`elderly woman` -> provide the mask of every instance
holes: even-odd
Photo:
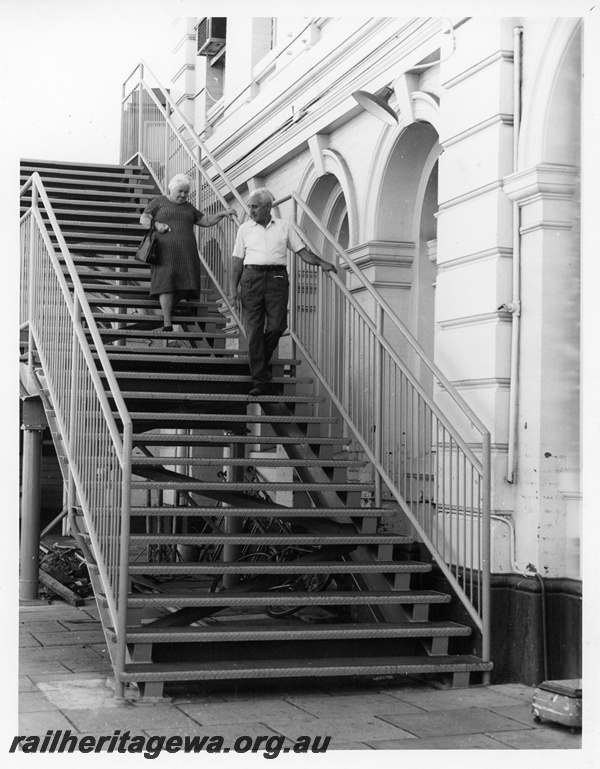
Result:
[[[153,226],[159,233],[158,262],[151,267],[150,296],[158,296],[163,316],[163,332],[172,331],[172,311],[175,304],[182,299],[198,299],[200,292],[200,267],[196,242],[193,229],[194,225],[209,227],[215,225],[225,217],[231,218],[236,215],[235,209],[226,209],[220,212],[206,216],[187,201],[191,184],[187,176],[180,174],[173,177],[169,184],[169,194],[155,197],[145,209],[140,218],[140,223],[149,228]]]

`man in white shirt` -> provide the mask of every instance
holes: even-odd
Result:
[[[288,222],[272,217],[271,213],[274,197],[268,189],[262,188],[252,192],[248,200],[251,220],[240,225],[233,252],[233,263],[230,290],[230,301],[235,302],[240,294],[253,386],[249,394],[256,397],[267,392],[270,373],[267,366],[280,338],[287,327],[287,310],[289,295],[289,280],[286,265],[288,248],[299,255],[307,264],[319,265],[323,270],[336,272],[335,266],[310,252]]]

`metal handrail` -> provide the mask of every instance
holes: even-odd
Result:
[[[368,317],[360,304],[336,274],[319,275],[317,282],[331,281],[351,309],[361,316],[362,322],[377,339],[378,349],[385,352],[391,362],[401,370],[406,380],[426,403],[431,412],[461,450],[481,479],[481,591],[479,610],[475,609],[472,602],[446,563],[448,555],[436,546],[399,491],[394,480],[382,465],[381,459],[373,449],[343,402],[322,373],[314,358],[294,328],[295,317],[291,318],[291,336],[340,413],[349,426],[382,479],[434,557],[444,575],[452,585],[474,621],[482,629],[489,627],[489,537],[491,493],[489,480],[490,462],[490,434],[450,383],[421,349],[418,343],[377,292],[368,280],[353,263],[346,251],[324,226],[301,198],[294,192],[275,200],[275,206],[291,200],[308,215],[321,233],[334,247],[376,302],[375,316],[380,319],[384,315],[404,336],[434,376],[439,377],[441,383],[481,433],[482,456],[481,461],[456,430],[436,403],[429,396],[381,332],[382,322],[377,323]],[[293,227],[310,250],[317,251],[316,247],[294,221]],[[486,629],[484,645],[486,654],[489,655],[489,633]],[[319,329],[327,328],[329,324],[321,321]]]
[[[30,343],[34,343],[42,361],[49,394],[68,459],[70,473],[85,517],[100,579],[117,637],[115,668],[118,686],[125,662],[125,642],[128,577],[132,437],[132,421],[115,376],[70,252],[39,173],[34,172],[21,188],[20,197],[32,190],[31,208],[20,218],[24,243],[22,249],[24,284],[22,299],[22,313],[27,315]],[[88,339],[88,333],[92,337],[100,367],[123,429],[121,436]],[[68,286],[61,264],[58,260],[57,248],[62,257],[72,286]],[[38,304],[32,300],[36,291],[46,298]],[[62,362],[62,369],[54,376],[57,361]],[[48,221],[42,218],[39,208],[41,202]],[[114,488],[116,465],[120,468],[117,473],[118,489]],[[93,451],[99,460],[94,467]],[[53,245],[48,229],[56,240]],[[72,343],[67,352],[69,335]],[[62,296],[62,305],[56,305]],[[82,327],[82,318],[88,329]]]

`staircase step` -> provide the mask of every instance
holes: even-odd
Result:
[[[125,164],[110,164],[69,161],[42,160],[29,158],[25,158],[20,160],[20,169],[31,173],[36,172],[41,173],[61,171],[68,173],[99,174],[106,173],[123,173],[150,178],[148,172],[141,166]]]
[[[142,363],[153,363],[157,364],[172,363],[182,364],[187,366],[220,367],[224,369],[243,367],[244,371],[248,369],[248,358],[246,354],[230,350],[208,350],[200,348],[170,348],[154,347],[150,348],[144,345],[137,347],[110,347],[106,349],[108,360]],[[295,366],[297,362],[290,360],[281,361],[281,365],[288,366]],[[226,377],[230,382],[230,375],[223,372],[221,378]],[[93,358],[98,359],[98,355],[93,352]]]
[[[89,256],[78,254],[72,255],[73,263],[78,266],[92,267],[96,266],[105,267],[114,267],[116,270],[121,269],[125,269],[129,270],[134,269],[140,271],[140,276],[144,273],[149,273],[150,265],[123,256],[112,258],[105,255],[97,255]],[[122,273],[113,271],[111,275],[116,278]],[[84,273],[87,274],[95,274],[93,273]]]
[[[112,223],[121,227],[129,227],[130,224],[139,225],[139,215],[136,216],[136,212],[140,207],[140,203],[135,204],[136,211],[116,211],[108,213],[100,209],[93,208],[85,209],[61,208],[61,205],[65,205],[67,201],[61,199],[52,209],[56,217],[61,224],[86,225],[93,227],[104,226],[107,222],[95,220],[99,217],[121,220]],[[72,216],[76,213],[79,218],[75,220],[63,218],[66,216]],[[45,216],[43,211],[42,216],[47,219],[47,213]]]
[[[334,424],[338,420],[334,417],[291,416],[293,417],[240,414],[208,414],[183,413],[173,412],[130,412],[129,416],[135,421],[151,422],[156,421],[164,422],[169,420],[189,422],[191,423],[199,421],[206,422],[258,424],[269,424],[273,423],[288,424]],[[115,419],[119,419],[119,412],[115,411],[113,415]],[[201,395],[197,395],[196,400],[201,400]],[[280,396],[280,400],[286,396]]]
[[[100,306],[121,307],[134,308],[155,309],[160,311],[160,306],[158,298],[150,298],[147,294],[144,296],[123,299],[115,297],[109,297],[87,296],[89,306]],[[205,301],[188,301],[183,306],[187,309],[194,309],[206,312],[213,308],[212,303]],[[219,316],[223,317],[221,314],[215,311],[215,317]],[[178,312],[175,312],[173,317],[176,318]],[[94,290],[98,287],[94,286]]]
[[[126,665],[121,678],[125,681],[159,681],[261,679],[308,677],[418,675],[447,672],[452,673],[489,671],[493,665],[471,655],[455,655],[457,656],[421,657],[408,656],[402,657],[342,658],[259,661],[261,660],[199,663],[134,663]]]
[[[245,625],[241,628],[227,627],[221,629],[217,627],[187,627],[174,630],[170,628],[150,628],[132,629],[127,632],[127,643],[169,643],[206,642],[263,641],[358,639],[455,637],[468,636],[472,633],[469,627],[451,622],[406,622],[402,623],[365,623],[327,624],[312,626],[287,624],[285,628],[268,628],[258,625]]]
[[[128,197],[132,197],[139,190],[147,190],[151,192],[155,189],[155,185],[139,177],[129,179],[125,176],[121,174],[86,174],[80,173],[80,178],[76,178],[76,173],[69,173],[64,176],[55,175],[49,176],[44,174],[43,178],[44,186],[48,189],[52,189],[51,185],[60,184],[68,185],[71,187],[75,184],[85,185],[90,188],[97,187],[103,191],[109,191],[114,188],[126,191]],[[83,190],[80,186],[77,190],[77,194],[87,194],[91,189]],[[135,192],[131,189],[134,188]]]
[[[151,372],[118,370],[114,372],[117,379],[136,379],[156,381],[168,381],[210,382],[216,382],[227,384],[243,383],[248,384],[252,381],[250,374],[246,375],[226,374],[203,374],[168,372]],[[313,380],[307,377],[300,377],[286,376],[274,377],[270,380],[270,384],[311,384]],[[210,393],[202,394],[202,400],[206,398]],[[101,376],[105,376],[104,372],[99,372]]]
[[[338,467],[347,468],[351,467],[356,468],[364,467],[367,463],[363,460],[345,459],[303,459],[254,457],[242,458],[201,458],[159,457],[140,457],[133,454],[132,461],[133,466],[169,466],[174,465],[190,467],[206,467],[210,466],[221,467],[225,466],[244,467],[257,467],[261,468],[268,467],[314,467],[333,468]]]
[[[149,228],[139,224],[135,225],[131,224],[124,226],[121,224],[111,224],[107,223],[100,226],[96,225],[91,229],[90,224],[84,221],[78,222],[68,222],[64,220],[60,221],[62,236],[68,241],[73,238],[79,239],[85,241],[112,241],[121,242],[130,241],[134,244],[138,244]],[[71,231],[63,229],[67,225],[76,225],[81,226],[82,231]],[[143,263],[137,262],[141,266],[145,266]]]
[[[162,315],[158,314],[122,313],[124,314],[104,312],[105,313],[93,313],[93,317],[100,322],[110,322],[144,324],[143,323],[162,326],[163,320]],[[195,315],[181,315],[177,313],[173,315],[173,322],[175,325],[186,324],[201,324],[208,323],[221,326],[225,326],[225,320],[222,315],[217,313],[213,314]]]
[[[98,215],[109,214],[111,217],[118,213],[131,217],[133,223],[139,223],[139,218],[146,204],[141,202],[129,202],[126,200],[111,201],[91,200],[82,201],[74,199],[61,197],[54,197],[49,193],[49,200],[53,210],[59,209],[63,206],[69,206],[71,214],[76,213],[83,210],[82,206],[93,206],[97,211]],[[22,209],[30,207],[21,205]],[[148,196],[144,194],[144,202]],[[27,200],[26,197],[21,200]]]
[[[126,329],[99,329],[99,332],[102,337],[119,338],[130,338],[135,339],[142,338],[146,339],[151,338],[157,338],[177,340],[188,340],[209,338],[222,339],[230,338],[229,334],[223,331],[203,331],[203,330],[179,332],[175,331],[165,332],[160,329],[154,330]]]
[[[97,242],[91,243],[79,241],[75,242],[67,242],[70,251],[74,252],[91,251],[97,254],[103,253],[112,254],[123,254],[126,258],[127,255],[134,256],[141,241],[141,234],[138,242],[127,245],[122,245],[118,243],[99,243]],[[96,277],[105,279],[114,277],[114,272],[99,272],[93,273],[81,270],[81,278]],[[124,273],[125,277],[128,274]]]
[[[283,519],[306,518],[333,518],[338,517],[361,518],[395,518],[397,513],[393,510],[374,508],[356,508],[350,507],[328,508],[294,508],[278,506],[273,508],[261,507],[260,512],[260,518],[267,518],[274,517]],[[194,507],[190,506],[182,507],[143,507],[131,507],[131,516],[169,517],[178,517],[247,517],[250,511],[248,507]]]
[[[128,597],[128,607],[133,608],[147,608],[170,607],[174,608],[191,607],[241,607],[286,606],[293,605],[309,606],[386,605],[443,604],[451,602],[449,595],[432,591],[415,590],[403,591],[347,591],[281,592],[273,591],[250,593],[235,592],[227,590],[216,593],[193,594],[189,593],[180,593],[157,594],[153,593],[133,594]]]
[[[132,481],[131,486],[132,490],[167,489],[180,491],[184,490],[201,494],[209,491],[236,492],[240,491],[250,493],[258,491],[265,491],[269,493],[275,493],[283,491],[293,491],[297,492],[306,491],[371,491],[375,488],[373,483],[310,483],[298,481],[289,483],[260,481],[236,482],[225,482],[221,481],[216,483],[204,482],[190,478],[190,480],[180,482],[167,480],[161,481],[148,480]],[[177,463],[174,457],[172,464]],[[136,473],[134,465],[132,472]]]
[[[231,434],[217,435],[185,435],[171,434],[135,433],[132,437],[134,445],[155,445],[168,446],[189,445],[202,446],[214,444],[221,445],[227,445],[232,443],[266,445],[288,444],[297,445],[344,445],[348,444],[348,438],[339,437],[305,437],[302,441],[295,436],[276,436],[235,435]]]
[[[140,546],[152,544],[175,545],[179,544],[204,545],[254,545],[262,547],[268,545],[273,547],[292,546],[356,545],[399,544],[410,544],[414,541],[409,537],[390,534],[346,534],[342,535],[326,534],[298,534],[294,533],[280,534],[260,534],[256,533],[248,534],[226,534],[207,533],[203,534],[130,534],[130,540],[133,545]]]
[[[103,199],[120,199],[129,199],[136,197],[146,200],[154,196],[153,188],[149,186],[146,190],[136,194],[131,191],[116,191],[108,189],[81,189],[72,185],[63,187],[45,185],[46,192],[54,200],[64,203],[63,196],[67,196],[71,204],[76,207],[89,205],[89,197]],[[131,184],[129,187],[137,187],[138,185]]]
[[[223,402],[225,396],[223,393],[179,392],[158,392],[154,391],[148,392],[138,390],[136,391],[122,391],[122,396],[126,399],[154,400],[182,401]],[[275,402],[279,402],[283,400],[287,403],[295,403],[316,404],[323,403],[325,399],[319,396],[300,396],[278,395],[271,395],[267,396],[261,396],[261,401]],[[242,403],[255,400],[255,398],[246,394],[232,394],[228,393],[226,397],[227,402],[238,402]],[[278,378],[283,380],[286,378]]]
[[[428,573],[432,568],[430,564],[407,561],[375,561],[369,562],[347,561],[313,561],[308,563],[261,560],[257,558],[256,561],[247,560],[230,563],[218,562],[207,562],[143,563],[138,562],[130,564],[128,573],[150,576],[163,576],[172,575],[176,578],[183,575],[207,575],[218,576],[226,574],[283,574],[290,575],[313,574],[348,574],[371,573],[392,574],[399,573]]]

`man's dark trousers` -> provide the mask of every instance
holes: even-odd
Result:
[[[245,266],[240,282],[240,292],[252,379],[254,384],[262,384],[268,381],[267,365],[278,344],[280,338],[287,327],[287,310],[289,295],[289,279],[285,266],[274,269],[262,269],[251,266]]]

